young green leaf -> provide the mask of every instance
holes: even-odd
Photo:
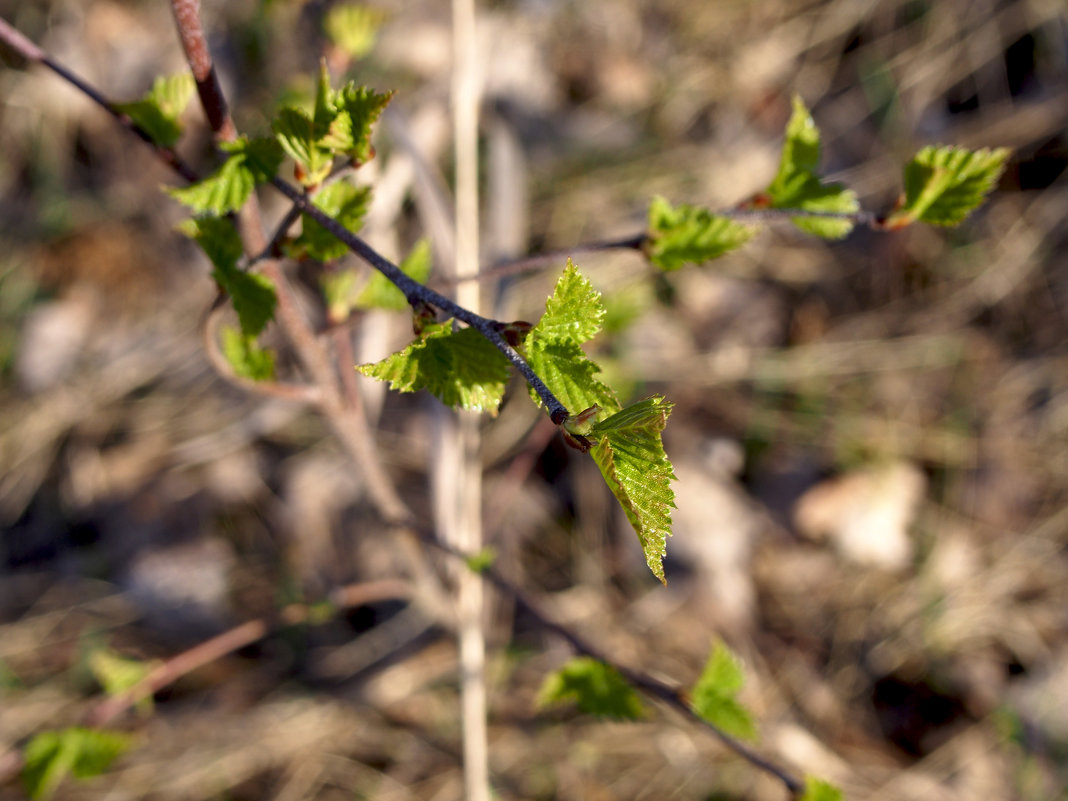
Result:
[[[814,173],[819,164],[820,134],[811,115],[799,97],[793,98],[793,112],[787,127],[779,169],[775,178],[765,191],[766,200],[772,208],[804,209],[809,211],[851,214],[859,210],[859,203],[854,192],[837,183],[825,183]],[[847,220],[796,217],[792,221],[801,230],[826,238],[842,238],[852,230],[854,222]]]
[[[418,340],[402,350],[375,364],[359,365],[355,368],[365,375],[390,382],[391,389],[403,392],[413,392],[425,388],[447,405],[496,415],[510,374],[510,362],[476,330],[467,327],[453,332],[451,321],[427,324]]]
[[[951,227],[960,223],[979,205],[999,180],[1011,151],[1005,148],[971,151],[954,146],[924,147],[906,166],[904,173],[905,191],[903,203],[890,216],[884,225],[889,228],[898,228],[916,221]]]
[[[191,72],[177,75],[156,78],[151,90],[138,100],[128,103],[115,104],[115,110],[126,115],[149,135],[154,143],[163,147],[173,147],[180,138],[182,131],[179,118],[185,109],[195,90],[195,84]]]
[[[179,223],[178,229],[198,243],[215,266],[212,276],[224,291],[230,296],[240,320],[243,333],[251,338],[257,336],[273,317],[277,299],[273,285],[264,276],[239,270],[236,265],[242,253],[243,247],[236,229],[232,222],[224,218],[212,217],[197,217]]]
[[[78,778],[86,778],[99,775],[107,770],[111,763],[129,747],[132,741],[129,736],[118,732],[73,727],[61,730],[42,732],[34,737],[25,747],[22,780],[31,799],[50,799],[68,774]]]
[[[358,308],[370,309],[375,308],[400,311],[408,307],[408,302],[401,291],[378,271],[373,271],[370,278],[356,299],[354,305]],[[426,239],[420,239],[399,266],[401,270],[419,283],[426,283],[431,271],[431,252],[429,244]]]
[[[372,125],[378,118],[392,97],[394,92],[379,94],[366,87],[357,87],[351,83],[338,91],[334,99],[334,105],[338,112],[329,132],[322,141],[323,146],[328,147],[347,156],[357,165],[366,163],[375,155],[370,141]]]
[[[622,720],[637,720],[645,716],[645,710],[637,693],[613,667],[589,657],[578,657],[548,676],[541,687],[537,701],[538,708],[544,708],[551,705],[574,701],[582,713]]]
[[[281,147],[298,165],[296,175],[301,184],[306,187],[315,187],[322,183],[329,174],[334,160],[334,155],[331,150],[318,144],[328,132],[330,119],[323,125],[321,120],[296,107],[289,106],[279,110],[272,122],[272,129]]]
[[[343,3],[332,7],[324,19],[324,30],[331,41],[353,59],[363,58],[371,49],[385,17],[381,10],[354,3]]]
[[[221,333],[223,354],[237,375],[254,381],[271,380],[275,374],[275,361],[273,351],[259,348],[253,336],[249,336],[230,326],[222,326]]]
[[[663,197],[653,197],[649,210],[649,239],[645,251],[653,264],[666,271],[676,270],[687,264],[700,264],[718,257],[741,246],[752,236],[754,229],[744,224],[713,214],[707,210],[686,205],[680,205],[673,208]]]
[[[803,795],[797,801],[842,801],[843,797],[843,792],[831,783],[809,776],[805,781],[805,787]]]
[[[756,735],[755,726],[747,709],[735,698],[744,683],[744,674],[735,656],[722,642],[716,641],[704,669],[693,691],[692,706],[695,714],[729,734],[744,739],[754,739]]]
[[[212,214],[218,216],[240,209],[248,198],[257,183],[265,182],[275,175],[283,157],[283,152],[279,144],[273,139],[258,139],[250,140],[243,137],[235,141],[221,144],[219,148],[231,154],[220,168],[204,179],[187,187],[168,188],[168,194],[188,206],[197,214]]]
[[[524,353],[530,365],[567,409],[578,411],[598,404],[608,415],[621,407],[613,391],[595,377],[601,369],[586,356],[580,345],[600,332],[605,312],[600,295],[582,275],[569,259],[566,269],[557,283],[553,295],[546,301],[546,312],[525,338]],[[536,404],[540,401],[532,389],[531,396]]]
[[[89,653],[88,666],[94,677],[108,695],[116,695],[133,687],[148,675],[153,666],[148,663],[137,660],[125,658],[106,648],[98,648]]]
[[[349,181],[339,180],[326,186],[312,197],[312,203],[350,231],[357,232],[360,228],[370,202],[371,192],[368,187],[358,187]],[[289,246],[287,252],[293,258],[311,257],[320,261],[328,261],[339,258],[349,251],[347,246],[310,217],[302,215],[303,227],[301,235]]]
[[[654,396],[624,409],[593,426],[588,438],[595,443],[590,452],[609,487],[618,500],[638,536],[649,567],[661,582],[666,583],[662,561],[666,551],[666,539],[671,533],[671,510],[675,505],[670,482],[675,478],[672,466],[664,450],[661,435],[672,407],[663,397]]]

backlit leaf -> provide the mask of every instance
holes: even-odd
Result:
[[[672,207],[663,197],[654,197],[649,208],[649,240],[645,250],[652,263],[666,271],[676,270],[687,264],[701,264],[739,247],[751,237],[754,231],[752,227],[712,213],[707,210],[686,205]]]
[[[805,780],[805,787],[803,795],[797,801],[842,801],[843,797],[843,792],[831,783],[809,776]]]
[[[370,51],[374,43],[378,30],[386,16],[381,10],[354,3],[342,3],[332,7],[324,18],[324,29],[331,41],[352,58],[361,58]]]
[[[237,375],[254,381],[271,380],[275,374],[275,361],[273,352],[259,347],[256,342],[255,337],[246,335],[231,326],[223,326],[221,330],[221,342],[223,354]]]
[[[29,741],[25,749],[22,781],[32,799],[47,799],[53,796],[68,774],[80,779],[99,775],[106,771],[113,761],[131,746],[132,739],[127,735],[118,732],[73,727],[62,730],[42,732]]]
[[[674,507],[674,493],[670,485],[675,475],[663,447],[661,436],[672,407],[663,397],[654,396],[624,409],[593,426],[588,438],[595,443],[590,453],[637,534],[649,567],[661,582],[665,582],[662,560],[666,552],[666,539],[671,533],[671,511]]]
[[[280,109],[272,122],[272,129],[281,147],[301,167],[297,171],[297,177],[301,184],[307,187],[318,186],[329,175],[334,159],[334,155],[331,150],[318,144],[328,131],[329,119],[324,126],[308,113],[299,108],[290,106]]]
[[[820,134],[811,115],[799,97],[793,99],[793,112],[787,127],[778,173],[765,192],[772,208],[801,209],[818,212],[853,213],[859,210],[859,203],[854,192],[837,183],[824,183],[815,173],[819,163],[820,147]],[[852,230],[854,223],[850,220],[795,217],[792,221],[801,230],[826,238],[842,238]]]
[[[273,139],[251,139],[241,138],[235,141],[221,144],[219,148],[231,154],[219,169],[204,179],[187,187],[171,188],[167,190],[171,196],[188,206],[197,214],[212,214],[218,216],[241,209],[257,183],[265,182],[275,175],[283,157],[283,152],[279,144]]]
[[[115,104],[116,110],[127,115],[135,123],[147,133],[155,143],[163,147],[173,147],[180,138],[182,130],[179,120],[195,90],[195,84],[191,72],[156,78],[151,90],[138,100],[128,103]]]
[[[748,711],[735,697],[745,681],[742,669],[734,654],[721,642],[716,641],[704,668],[693,691],[692,706],[695,714],[729,734],[744,739],[754,739],[756,735],[755,726]]]
[[[370,202],[371,192],[368,187],[358,187],[350,181],[338,180],[324,187],[312,197],[312,203],[353,233],[358,233]],[[306,215],[302,215],[302,233],[288,248],[289,255],[295,258],[309,257],[322,261],[328,261],[339,258],[348,252],[348,247],[314,220]]]
[[[946,226],[957,225],[965,219],[997,184],[1011,151],[1007,148],[972,150],[951,146],[925,147],[905,166],[905,196],[902,205],[887,220],[886,227],[895,228],[917,221]]]
[[[393,96],[392,91],[381,95],[366,87],[357,87],[351,83],[339,90],[335,98],[335,107],[339,113],[331,127],[330,131],[323,141],[323,145],[345,154],[356,164],[365,164],[373,157],[373,150],[370,139],[373,125]]]
[[[537,702],[539,708],[561,703],[574,702],[583,713],[620,720],[636,720],[645,716],[645,710],[638,695],[614,667],[589,657],[578,657],[548,676],[541,687]]]
[[[496,415],[510,374],[510,362],[476,330],[467,327],[453,332],[451,322],[428,324],[418,339],[403,350],[375,364],[359,365],[356,369],[365,375],[390,382],[391,389],[403,392],[413,392],[425,388],[447,405]]]

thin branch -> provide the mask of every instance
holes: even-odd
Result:
[[[171,4],[176,22],[176,26],[183,49],[194,76],[199,97],[211,128],[220,141],[230,141],[236,137],[236,129],[230,116],[228,105],[222,92],[201,24],[199,12],[200,0],[172,0]]]
[[[491,566],[478,572],[483,578],[514,599],[518,608],[522,609],[542,628],[555,634],[565,640],[575,652],[588,656],[616,669],[629,683],[705,728],[728,748],[757,768],[775,777],[795,796],[804,791],[804,783],[790,772],[780,767],[753,749],[695,713],[683,691],[649,675],[615,662],[581,636],[552,618],[514,584]],[[429,533],[420,532],[421,539],[426,543],[454,557],[468,561],[471,557],[456,549]]]

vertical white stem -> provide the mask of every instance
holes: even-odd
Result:
[[[453,0],[453,79],[452,92],[456,173],[455,274],[458,279],[474,277],[479,268],[478,123],[480,95],[474,0]],[[489,801],[485,644],[483,629],[483,587],[481,577],[465,569],[458,579],[463,743],[466,801]],[[456,474],[458,481],[450,539],[465,552],[474,553],[482,548],[480,439],[477,414],[461,413],[457,422]],[[480,290],[478,281],[461,281],[457,288],[457,302],[470,310],[480,313]]]

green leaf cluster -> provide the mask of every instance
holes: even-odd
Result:
[[[474,328],[454,329],[451,321],[426,324],[417,340],[404,349],[377,363],[357,366],[357,370],[363,374],[389,382],[392,389],[403,392],[414,392],[425,388],[447,405],[496,415],[510,374],[510,362]]]
[[[637,720],[645,716],[645,710],[637,693],[613,667],[590,657],[580,657],[572,660],[560,669],[547,676],[538,695],[537,704],[540,709],[557,704],[574,702],[582,713],[620,720]]]
[[[152,89],[139,99],[128,103],[115,104],[115,110],[126,115],[137,125],[148,134],[154,143],[165,148],[174,147],[183,132],[179,119],[192,97],[195,89],[195,84],[191,73],[183,73],[172,76],[160,76],[154,81]]]
[[[280,109],[271,126],[282,148],[297,163],[296,176],[305,187],[317,187],[329,175],[335,156],[344,156],[357,165],[364,164],[372,158],[373,152],[370,142],[371,128],[392,97],[392,93],[379,94],[365,87],[358,87],[352,82],[337,90],[331,89],[329,74],[324,62],[321,66],[314,105],[311,113],[297,106],[287,106]]]
[[[128,735],[116,732],[77,727],[73,727],[62,730],[42,732],[34,737],[25,747],[22,780],[31,799],[47,799],[53,796],[64,779],[69,775],[79,778],[87,778],[99,775],[106,771],[113,761],[130,747],[132,740]]]
[[[654,396],[624,409],[593,426],[588,436],[595,443],[590,452],[610,489],[616,497],[637,535],[650,569],[660,581],[666,583],[662,562],[666,552],[666,539],[671,533],[671,510],[675,507],[673,491],[669,483],[675,479],[672,466],[664,450],[661,435],[672,407],[663,397]]]
[[[609,414],[621,408],[614,392],[597,378],[600,368],[586,356],[581,346],[600,332],[606,313],[599,294],[569,259],[563,274],[556,284],[553,294],[546,302],[546,311],[528,334],[523,345],[523,352],[529,364],[563,405],[574,413],[595,406]],[[535,403],[541,403],[537,395],[532,389],[530,393]]]
[[[997,184],[1011,151],[1005,148],[972,151],[954,146],[924,147],[906,166],[904,172],[904,198],[900,206],[887,220],[886,227],[895,228],[917,221],[943,226],[953,226],[963,221],[971,211],[980,205],[985,197]]]
[[[698,716],[729,734],[744,739],[756,739],[756,730],[750,712],[735,698],[744,683],[744,676],[737,658],[722,642],[717,641],[713,645],[712,651],[692,693],[692,709]]]
[[[664,198],[657,196],[651,202],[648,215],[649,229],[645,251],[651,262],[666,272],[676,270],[688,263],[699,264],[716,258],[745,244],[753,234],[754,228],[700,208],[682,205],[673,208]]]
[[[824,183],[816,173],[820,156],[820,134],[810,113],[800,98],[794,97],[793,102],[793,113],[788,123],[778,172],[764,193],[772,208],[802,209],[819,212],[854,213],[860,209],[855,193],[839,183]],[[824,238],[842,238],[853,229],[853,222],[846,220],[797,217],[792,220],[799,229]]]

